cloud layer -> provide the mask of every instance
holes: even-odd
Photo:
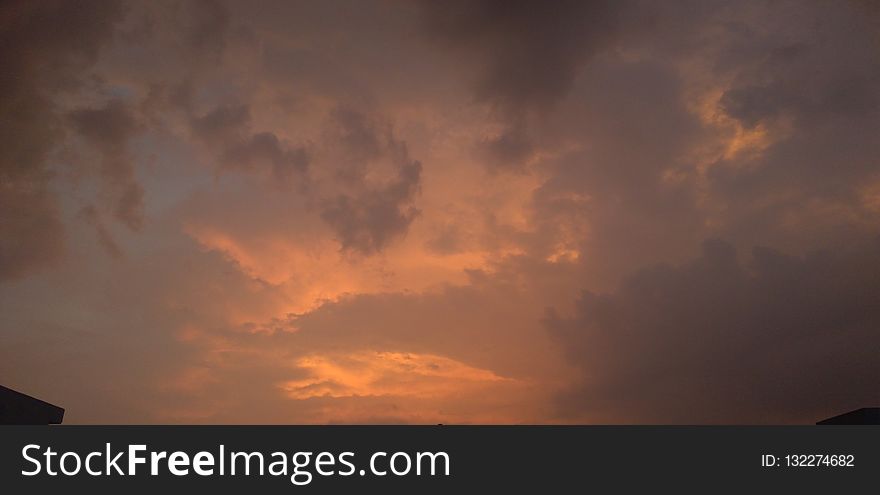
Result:
[[[547,325],[562,343],[570,359],[583,369],[583,383],[563,395],[562,405],[570,412],[592,411],[605,422],[718,423],[742,422],[775,423],[795,418],[806,422],[827,412],[827,403],[853,409],[876,399],[876,388],[870,376],[878,372],[876,327],[880,318],[876,306],[880,265],[877,242],[840,252],[821,252],[803,258],[792,257],[767,248],[755,248],[748,265],[742,264],[731,245],[720,241],[706,241],[701,256],[679,267],[662,266],[643,270],[625,282],[617,292],[604,295],[585,293],[578,301],[574,317],[548,316]]]
[[[88,10],[65,2],[12,2],[0,7],[0,140],[0,382],[65,405],[71,422],[724,422],[741,423],[808,422],[874,401],[870,379],[877,374],[877,237],[880,232],[880,84],[878,12],[862,3],[788,2],[631,2],[223,2],[90,2]]]

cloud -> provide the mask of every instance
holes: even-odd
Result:
[[[245,141],[236,143],[225,150],[221,160],[227,167],[248,169],[258,166],[268,167],[273,177],[282,183],[290,181],[292,177],[300,177],[304,175],[309,163],[309,156],[304,148],[285,148],[276,135],[270,132],[261,132],[252,135]]]
[[[280,416],[284,422],[350,422],[379,421],[429,423],[516,422],[545,416],[546,401],[532,401],[533,396],[547,396],[551,387],[541,380],[555,375],[554,362],[546,359],[553,346],[538,323],[541,307],[531,302],[527,292],[488,276],[483,289],[456,286],[419,294],[389,293],[370,295],[350,295],[303,314],[233,327],[211,328],[194,321],[179,333],[180,342],[195,356],[170,372],[168,398],[180,403],[178,392],[202,398],[222,397],[223,406],[214,406],[200,399],[205,415],[200,421],[217,421],[232,414],[240,414],[247,400],[270,406],[247,412],[247,416],[261,422]],[[245,397],[221,391],[238,383],[254,383]],[[485,326],[488,321],[496,322],[492,329]]]
[[[111,256],[115,258],[121,258],[123,254],[122,250],[114,239],[104,222],[98,209],[92,205],[88,205],[79,212],[86,222],[93,226],[99,242],[106,252]]]
[[[343,249],[370,255],[382,250],[392,240],[404,234],[419,212],[411,203],[419,188],[422,167],[419,161],[410,161],[404,154],[396,179],[381,188],[367,190],[355,196],[343,195],[324,203],[321,216],[334,230]]]
[[[760,213],[796,217],[810,201],[816,209],[858,210],[853,188],[876,177],[879,146],[870,130],[880,124],[880,98],[876,89],[880,83],[880,68],[874,63],[877,41],[875,25],[855,5],[835,6],[816,3],[803,12],[809,19],[823,19],[817,23],[795,23],[781,27],[782,32],[765,32],[758,27],[753,28],[753,42],[740,42],[741,50],[760,51],[765,55],[752,57],[737,65],[731,81],[718,100],[719,109],[745,128],[764,132],[768,141],[758,156],[743,155],[723,160],[711,172],[710,178],[714,192],[720,195],[738,195],[744,203],[754,203],[770,193],[779,198],[768,205],[776,211]],[[775,5],[768,14],[776,17],[786,14],[783,5]],[[844,223],[842,217],[830,221]],[[784,199],[778,191],[788,192]],[[810,227],[798,225],[806,231]],[[821,228],[824,222],[815,222]]]
[[[70,112],[69,117],[73,128],[82,138],[100,154],[100,164],[97,168],[98,174],[111,190],[114,204],[113,212],[116,218],[133,230],[139,230],[143,223],[143,189],[136,180],[133,159],[128,149],[131,140],[142,129],[133,110],[123,101],[115,99],[107,102],[104,106],[96,108],[80,108]]]
[[[877,78],[871,50],[857,49],[878,43],[869,22],[848,5],[831,7],[811,2],[798,10],[798,22],[782,22],[794,16],[791,4],[752,4],[746,9],[711,9],[699,3],[692,9],[682,5],[619,11],[615,48],[594,55],[552,115],[528,125],[536,151],[529,170],[546,178],[532,197],[536,221],[544,239],[557,239],[561,218],[579,218],[582,236],[575,244],[584,265],[584,285],[605,290],[640,266],[663,261],[680,262],[692,256],[701,239],[719,235],[741,248],[764,244],[793,254],[863,239],[876,234],[880,218],[865,205],[871,195],[863,191],[878,181],[878,144],[871,134],[880,117],[875,96],[870,90]],[[583,198],[575,203],[556,198]]]
[[[184,18],[187,24],[185,32],[187,37],[185,46],[191,47],[197,52],[210,54],[209,61],[217,61],[225,48],[231,25],[230,13],[223,2],[219,0],[198,0],[183,3],[181,7],[184,11]]]
[[[378,129],[378,125],[363,113],[352,108],[343,106],[333,110],[332,119],[335,126],[331,138],[333,142],[344,150],[343,155],[349,163],[347,165],[361,171],[366,163],[379,157],[382,153],[384,147],[383,138],[388,136],[381,136],[382,130]],[[385,132],[391,132],[387,128]]]
[[[488,105],[501,121],[503,129],[500,134],[477,142],[478,153],[493,171],[522,171],[527,158],[535,151],[534,138],[527,133],[530,123],[551,113],[571,90],[578,75],[595,55],[610,46],[616,34],[617,15],[623,4],[603,1],[591,2],[566,1],[543,4],[538,2],[481,0],[476,2],[459,1],[439,3],[422,2],[422,19],[427,37],[465,62],[472,81],[473,96],[477,102]]]
[[[481,158],[494,170],[522,170],[534,152],[534,146],[522,126],[517,126],[506,129],[498,135],[484,139],[478,143],[476,151]]]
[[[0,280],[18,278],[59,259],[64,251],[64,230],[57,199],[49,186],[52,175],[46,162],[50,153],[63,134],[55,99],[77,85],[82,71],[95,60],[99,48],[111,35],[114,23],[121,13],[118,2],[97,2],[87,9],[65,2],[4,2],[1,15],[5,20],[0,39],[0,54],[4,67],[0,83],[0,171]]]
[[[524,111],[542,111],[558,102],[571,87],[578,71],[588,59],[606,44],[613,31],[615,4],[606,2],[558,2],[547,4],[524,1],[500,1],[489,0],[475,2],[459,1],[440,4],[425,1],[423,16],[427,34],[443,45],[458,51],[463,57],[473,57],[474,68],[477,73],[474,89],[477,98],[513,115],[517,115]]]
[[[466,386],[485,386],[505,379],[490,371],[474,368],[442,356],[394,352],[361,352],[338,356],[310,355],[297,359],[296,366],[309,372],[309,378],[287,381],[281,386],[288,396],[294,399],[306,399],[316,397],[335,397],[394,396],[436,398],[463,392]]]
[[[241,134],[245,132],[250,122],[250,111],[247,105],[227,105],[218,106],[203,115],[192,117],[190,124],[192,132],[195,136],[211,145],[217,146],[227,142],[241,139]]]
[[[877,373],[865,356],[877,342],[860,327],[874,323],[866,297],[875,297],[873,247],[864,243],[880,231],[880,182],[875,14],[854,3],[709,2],[454,2],[415,4],[392,2],[134,2],[83,9],[63,3],[4,3],[0,111],[0,375],[58,394],[74,422],[390,422],[715,421],[805,422],[828,414],[787,366],[801,368],[824,401],[842,409],[864,399],[863,377]],[[540,322],[546,307],[554,307],[550,333]],[[740,262],[734,252],[767,245]],[[853,383],[836,391],[829,384],[842,376]]]
[[[812,422],[842,410],[864,406],[876,398],[876,386],[872,379],[880,370],[876,356],[880,348],[880,311],[874,301],[880,296],[880,259],[877,242],[855,248],[794,257],[766,248],[755,248],[748,266],[741,263],[730,243],[707,240],[699,257],[681,266],[663,265],[643,270],[624,282],[618,291],[605,294],[583,293],[571,318],[549,313],[545,324],[562,345],[568,358],[582,369],[581,384],[562,397],[559,404],[567,413],[601,422],[672,423],[771,423]]]
[[[334,110],[333,120],[337,125],[328,146],[341,146],[341,156],[335,170],[334,179],[352,192],[335,195],[321,201],[321,216],[334,231],[343,250],[368,255],[382,251],[392,240],[404,235],[419,212],[413,203],[421,187],[422,163],[410,157],[406,143],[396,139],[390,127],[381,127],[362,113],[345,108]],[[381,181],[369,180],[370,175],[378,175],[370,169],[370,162],[380,162],[376,168],[390,170],[391,177]]]
[[[305,147],[295,147],[287,145],[273,132],[252,132],[251,127],[251,116],[247,105],[227,105],[218,106],[201,116],[190,117],[190,129],[196,137],[205,143],[216,156],[220,170],[233,170],[253,172],[267,176],[277,183],[283,185],[297,182],[304,188],[311,159]]]

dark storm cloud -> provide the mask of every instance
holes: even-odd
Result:
[[[216,73],[221,67],[234,34],[241,27],[230,14],[227,3],[221,0],[172,0],[160,2],[126,2],[127,15],[123,23],[119,26],[117,40],[106,60],[115,62],[120,73],[138,77],[149,83],[161,82],[165,83],[178,82],[187,78],[195,78],[200,83],[207,83],[209,75]]]
[[[877,387],[870,378],[879,372],[880,326],[877,243],[859,245],[856,240],[876,235],[879,217],[864,207],[861,188],[876,182],[880,171],[878,47],[876,25],[846,5],[818,3],[751,4],[754,10],[725,9],[658,19],[645,40],[628,32],[619,41],[637,56],[603,53],[593,57],[547,126],[583,146],[548,163],[549,177],[533,197],[539,227],[535,245],[553,237],[562,220],[578,212],[588,219],[588,234],[580,245],[583,286],[592,287],[661,260],[681,260],[696,240],[720,233],[737,245],[770,244],[776,249],[755,249],[750,263],[739,263],[730,244],[709,242],[697,261],[638,272],[615,293],[585,293],[571,319],[552,315],[547,323],[582,372],[580,385],[560,400],[566,417],[608,422],[806,422],[877,401]],[[733,119],[740,133],[764,131],[755,148],[729,153],[706,164],[698,146],[715,142],[713,123],[694,110]],[[700,108],[694,98],[703,86],[722,90],[716,108]],[[819,255],[802,255],[830,245],[830,251]],[[673,39],[661,35],[675,26]],[[742,145],[730,137],[720,143]]]
[[[406,233],[409,226],[419,213],[418,209],[411,204],[420,186],[422,167],[420,162],[410,159],[403,148],[400,152],[398,175],[394,181],[380,188],[367,190],[355,195],[341,195],[325,203],[321,216],[334,230],[343,249],[347,251],[354,251],[367,255],[381,251],[392,240]]]
[[[663,182],[665,171],[687,164],[684,159],[690,146],[705,139],[705,132],[698,118],[685,107],[684,82],[674,68],[653,60],[622,61],[612,56],[599,56],[591,64],[591,70],[583,75],[561,109],[556,125],[567,140],[577,143],[577,149],[540,163],[548,172],[548,177],[532,196],[538,228],[533,240],[534,250],[552,249],[565,225],[587,225],[585,229],[575,233],[577,248],[583,255],[580,262],[590,277],[589,283],[614,284],[624,275],[642,264],[673,258],[692,248],[703,236],[705,220],[698,206],[698,196],[690,184],[671,184]]]
[[[348,192],[333,195],[321,201],[321,216],[334,231],[343,250],[368,255],[381,251],[393,240],[405,234],[412,222],[420,211],[412,204],[421,187],[422,167],[420,162],[411,158],[406,143],[395,138],[390,125],[379,122],[372,115],[347,107],[339,107],[331,113],[331,127],[326,135],[328,145],[334,149],[332,164],[334,170],[333,179]],[[367,180],[371,165],[390,165],[396,176],[384,183],[374,184]]]
[[[509,128],[497,136],[485,139],[478,143],[476,149],[478,156],[489,165],[491,170],[522,170],[528,160],[534,152],[534,147],[521,124]]]
[[[133,137],[142,129],[133,110],[122,100],[111,100],[101,107],[76,109],[68,115],[74,131],[78,134],[101,155],[98,171],[99,175],[110,188],[113,199],[113,209],[115,218],[134,230],[140,229],[143,222],[143,189],[136,181],[133,159],[128,147]]]
[[[608,50],[594,56],[551,117],[529,128],[544,152],[550,135],[574,149],[535,163],[549,176],[533,197],[537,221],[548,228],[535,239],[554,241],[559,219],[579,215],[590,225],[579,247],[590,282],[604,281],[613,284],[622,276],[648,263],[685,260],[703,237],[722,236],[739,246],[770,245],[794,253],[874,235],[880,218],[864,207],[862,188],[878,180],[880,144],[875,131],[880,125],[876,30],[853,9],[820,3],[756,3],[749,9],[718,9],[650,6],[653,22],[645,23],[644,14],[620,16],[616,41],[626,55]],[[576,202],[558,201],[573,196],[584,199]]]
[[[247,105],[220,105],[202,116],[191,118],[190,124],[193,134],[208,145],[216,156],[221,168],[236,170],[266,172],[281,184],[286,184],[295,179],[300,179],[300,186],[307,175],[310,158],[306,148],[289,146],[271,132],[252,132],[250,124],[250,112]]]
[[[57,258],[62,252],[64,236],[56,199],[48,186],[51,175],[46,165],[47,156],[62,134],[54,98],[77,84],[80,71],[91,64],[97,55],[99,46],[110,36],[114,22],[121,12],[117,2],[91,2],[88,8],[73,2],[21,2],[5,2],[0,9],[3,25],[0,29],[0,58],[4,67],[0,74],[0,220],[0,280],[20,276]]]
[[[755,67],[745,69],[732,88],[726,91],[721,100],[722,108],[731,116],[751,127],[761,122],[787,116],[794,118],[799,125],[815,125],[824,120],[839,118],[855,119],[868,118],[877,111],[880,98],[877,88],[880,83],[880,69],[873,63],[877,53],[861,48],[871,42],[870,31],[854,31],[844,36],[842,32],[828,33],[834,36],[823,43],[808,41],[776,47]]]
[[[880,65],[876,61],[880,45],[871,22],[861,17],[857,10],[829,7],[814,6],[810,10],[813,15],[823,17],[824,22],[816,25],[815,30],[799,34],[795,41],[765,40],[764,46],[749,48],[766,52],[757,62],[742,64],[732,85],[721,98],[721,107],[729,115],[749,127],[785,118],[789,118],[798,130],[810,131],[820,127],[829,127],[865,125],[876,122],[880,104]],[[765,43],[775,43],[768,48]]]
[[[245,130],[250,120],[250,112],[247,105],[221,105],[203,115],[191,119],[191,128],[195,136],[214,145],[221,144],[226,141],[238,139]]]
[[[497,111],[505,127],[500,135],[477,143],[478,152],[492,170],[522,170],[524,162],[535,148],[527,130],[533,117],[545,115],[569,92],[579,72],[594,55],[609,45],[616,30],[617,15],[623,4],[603,1],[584,2],[580,1],[547,2],[486,0],[482,1],[428,2],[423,3],[423,18],[429,37],[470,63],[474,81],[473,91],[477,101],[487,104]]]
[[[333,110],[332,117],[335,127],[331,137],[344,151],[345,158],[350,161],[350,165],[361,170],[368,161],[378,158],[382,151],[381,130],[377,128],[377,124],[373,122],[363,113],[347,107],[341,107]]]
[[[248,169],[260,166],[268,167],[275,179],[286,183],[293,177],[302,176],[306,172],[309,162],[309,156],[304,148],[287,148],[273,132],[261,132],[252,135],[246,140],[235,144],[227,149],[221,159],[223,163],[230,167]]]
[[[333,230],[344,251],[370,255],[380,252],[393,240],[404,235],[420,211],[412,204],[420,189],[422,164],[410,157],[406,143],[395,138],[391,125],[369,113],[346,106],[339,106],[329,112],[329,118],[319,143],[308,146],[291,147],[271,132],[253,132],[249,108],[245,105],[220,105],[203,115],[189,119],[192,133],[214,153],[220,168],[268,174],[279,183],[284,184],[296,179],[299,193],[310,203],[317,206],[320,216]],[[373,180],[377,170],[391,171],[387,180]]]
[[[93,205],[86,205],[80,212],[81,217],[94,228],[96,235],[101,246],[107,254],[115,258],[122,258],[123,252],[111,234],[104,222],[98,209]]]
[[[186,35],[187,46],[202,54],[208,54],[214,61],[221,56],[226,44],[231,25],[230,14],[224,3],[218,0],[196,0],[183,2],[182,7],[187,26]]]
[[[863,210],[861,188],[877,179],[880,168],[880,143],[875,132],[880,126],[880,65],[877,61],[880,48],[875,21],[851,4],[811,3],[799,12],[808,22],[779,25],[782,36],[752,31],[728,53],[738,53],[734,79],[720,99],[720,108],[746,128],[765,128],[774,141],[757,157],[744,155],[723,160],[710,170],[709,178],[713,196],[726,199],[730,205],[730,237],[760,236],[763,242],[779,237],[780,224],[798,219],[798,233],[788,239],[788,245],[819,242],[823,239],[835,238],[839,241],[860,236],[866,225],[873,229],[877,227],[877,216]],[[782,18],[792,6],[772,4],[771,18]],[[835,211],[849,211],[848,216],[834,215]],[[753,55],[741,61],[742,53]],[[732,61],[725,61],[727,71]]]
[[[485,1],[424,2],[424,19],[429,35],[456,50],[465,57],[473,57],[478,74],[474,90],[478,99],[487,102],[515,115],[523,111],[540,110],[556,103],[570,88],[578,71],[587,59],[602,47],[614,30],[616,5],[612,2],[588,2],[578,1],[546,2],[485,0]]]
[[[665,423],[784,422],[810,421],[877,401],[880,346],[880,243],[876,242],[856,249],[794,257],[769,249],[755,248],[750,265],[740,263],[732,246],[722,241],[706,241],[700,257],[682,266],[661,266],[643,270],[625,282],[618,291],[608,294],[583,293],[572,319],[549,315],[547,325],[565,347],[568,357],[583,370],[583,385],[563,398],[562,406],[608,421]]]

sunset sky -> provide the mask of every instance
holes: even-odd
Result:
[[[0,383],[65,407],[67,423],[803,423],[880,402],[880,10],[870,1],[306,1],[116,1],[3,1],[0,20]]]

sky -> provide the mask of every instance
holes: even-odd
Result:
[[[803,424],[880,401],[880,8],[868,1],[382,1],[53,1],[4,1],[0,19],[0,383],[67,408],[65,423],[432,423]]]

